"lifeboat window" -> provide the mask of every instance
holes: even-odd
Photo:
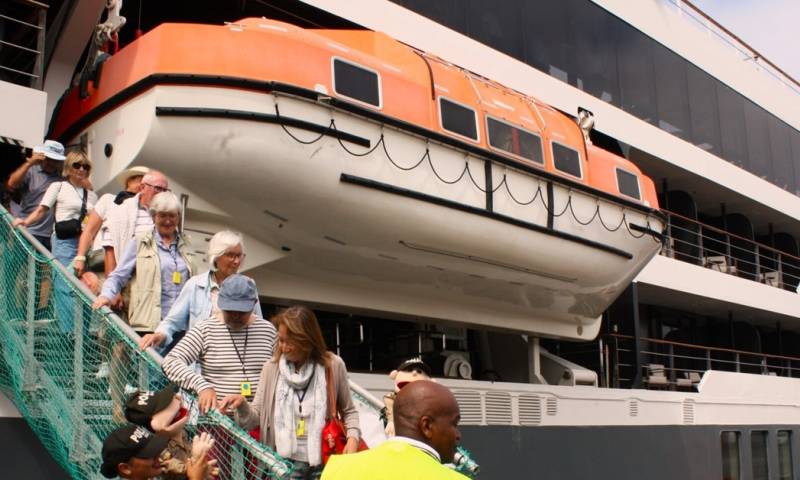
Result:
[[[751,431],[751,442],[752,480],[769,480],[767,449],[768,431]]]
[[[792,432],[788,430],[780,430],[777,432],[779,475],[779,480],[789,480],[794,478],[793,472],[792,451]]]
[[[740,433],[735,431],[723,431],[721,434],[722,471],[722,478],[726,480],[738,480],[741,478],[740,471],[740,464],[739,441]]]
[[[382,102],[380,88],[380,78],[377,72],[344,60],[339,58],[333,58],[333,88],[335,93],[367,104],[378,108],[382,108]]]
[[[554,164],[555,168],[560,171],[579,178],[582,177],[580,157],[578,151],[571,148],[555,142],[552,143]]]
[[[640,196],[639,181],[638,177],[634,174],[619,168],[617,168],[616,173],[619,193],[640,200]]]
[[[475,141],[478,141],[478,134],[476,114],[474,110],[470,108],[441,97],[440,96],[439,100],[441,120],[441,125],[443,129]]]
[[[541,141],[537,135],[491,117],[487,117],[487,122],[488,138],[490,146],[530,161],[543,165],[544,162],[543,157]]]

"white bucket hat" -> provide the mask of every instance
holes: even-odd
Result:
[[[66,159],[64,146],[59,142],[52,140],[46,140],[44,145],[34,147],[34,153],[42,153],[48,158],[59,161],[63,161]]]
[[[151,170],[147,167],[141,166],[134,166],[123,171],[115,177],[116,181],[125,189],[127,181],[130,177],[137,176],[143,176],[147,174]]]

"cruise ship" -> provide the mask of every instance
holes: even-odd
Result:
[[[89,153],[96,167],[93,177],[97,190],[113,192],[116,173],[140,163],[164,170],[185,205],[184,227],[200,253],[212,233],[225,227],[243,231],[248,255],[245,270],[257,280],[265,313],[296,302],[312,306],[320,317],[330,347],[345,359],[353,381],[379,398],[395,387],[387,374],[406,358],[421,356],[460,400],[462,443],[480,465],[479,478],[726,479],[794,479],[800,466],[800,344],[798,284],[800,280],[800,83],[690,2],[680,0],[440,1],[396,0],[258,0],[204,4],[180,0],[169,3],[13,0],[0,19],[0,150],[5,175],[23,160],[26,150],[52,136]],[[233,36],[302,38],[316,49],[264,79],[258,69],[280,55],[267,49],[241,72],[215,50]],[[589,184],[583,173],[557,172],[556,145],[568,146],[567,130],[584,143],[586,169],[605,163],[636,177],[617,176],[613,194]],[[58,467],[33,458],[46,457],[22,421],[5,417],[0,424],[19,439],[4,455],[19,459],[20,478],[58,477]],[[411,87],[398,81],[414,64],[430,78],[431,117],[413,121],[391,113],[392,88],[402,88],[411,109]],[[492,142],[492,120],[552,144],[545,156],[556,171],[537,170],[521,153]],[[460,74],[476,93],[473,130],[450,126],[434,109],[468,107],[442,79],[447,70]],[[374,75],[377,95],[363,97],[336,85],[337,66]],[[583,193],[590,196],[606,229],[582,228],[587,201],[575,200],[575,213],[561,224],[555,214]],[[313,68],[318,50],[328,55],[318,83],[286,82],[283,72]],[[486,93],[492,89],[532,106],[530,124],[496,120],[517,105]],[[525,217],[507,198],[529,200],[539,194],[555,201],[543,204],[543,217]],[[492,172],[503,172],[508,198],[492,180]],[[197,38],[188,25],[209,26]],[[10,404],[0,410],[11,418],[17,411]]]

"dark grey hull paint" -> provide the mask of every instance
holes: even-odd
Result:
[[[722,465],[720,431],[741,431],[740,444],[741,480],[752,479],[750,431],[763,430],[769,431],[768,452],[770,479],[778,479],[777,430],[792,430],[792,462],[795,470],[793,478],[799,478],[797,445],[799,426],[749,426],[705,426],[557,427],[461,426],[462,443],[472,454],[481,467],[480,480],[521,479],[550,480],[574,479],[621,480],[722,480]]]
[[[6,418],[0,418],[0,467],[1,471],[0,478],[4,479],[47,480],[70,480],[69,476],[53,459],[27,424],[23,418]]]

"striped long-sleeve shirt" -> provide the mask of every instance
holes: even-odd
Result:
[[[253,396],[257,390],[261,370],[265,362],[272,358],[277,332],[272,323],[262,318],[254,317],[246,328],[231,330],[220,320],[214,317],[200,322],[190,329],[165,358],[162,365],[165,375],[173,382],[184,388],[198,393],[208,388],[214,388],[219,400],[228,394],[240,394],[242,382],[250,382]],[[197,373],[193,366],[196,361],[201,366],[202,374]]]

